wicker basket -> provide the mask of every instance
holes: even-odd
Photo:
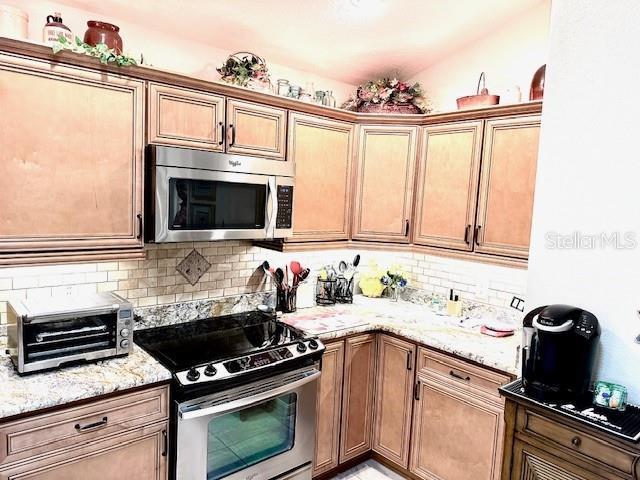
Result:
[[[371,103],[369,104],[364,104],[358,108],[358,112],[365,113],[372,113],[395,114],[417,114],[421,113],[419,109],[414,105],[410,103],[402,104],[392,104],[388,103],[382,104],[375,104]]]

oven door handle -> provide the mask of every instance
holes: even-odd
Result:
[[[222,404],[185,411],[178,409],[178,414],[181,420],[188,420],[206,416],[216,415],[216,416],[252,406],[296,389],[310,382],[314,381],[321,375],[321,371],[316,371],[300,379],[248,397],[233,400]]]
[[[275,176],[268,177],[267,192],[267,204],[266,239],[273,239],[275,235],[275,230],[278,205],[277,199],[276,178]]]

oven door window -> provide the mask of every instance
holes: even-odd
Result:
[[[266,203],[266,184],[255,184],[202,180],[171,178],[169,182],[169,230],[205,230],[228,229],[265,229]]]
[[[296,407],[297,394],[290,393],[238,411],[213,418],[208,425],[207,480],[216,480],[285,452],[293,448],[295,439]]]

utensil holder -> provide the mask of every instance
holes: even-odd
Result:
[[[338,303],[353,303],[353,294],[354,284],[353,277],[349,279],[342,276],[339,276],[336,281],[335,294],[335,298]]]
[[[291,313],[296,311],[297,309],[296,303],[297,285],[286,288],[277,287],[276,291],[277,297],[276,310],[285,313]]]
[[[334,305],[336,302],[335,292],[336,292],[336,279],[324,279],[318,278],[316,285],[316,305]]]

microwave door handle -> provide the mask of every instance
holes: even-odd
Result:
[[[185,411],[178,410],[179,417],[183,420],[189,420],[205,416],[216,415],[216,416],[246,408],[294,390],[310,382],[315,381],[321,374],[320,370],[315,372],[299,380],[251,396],[235,399],[220,405],[216,405],[193,410]]]
[[[277,213],[278,207],[277,200],[276,177],[272,176],[268,178],[267,191],[268,198],[267,199],[267,211],[266,234],[267,238],[270,239],[274,238],[275,234],[275,230]]]

